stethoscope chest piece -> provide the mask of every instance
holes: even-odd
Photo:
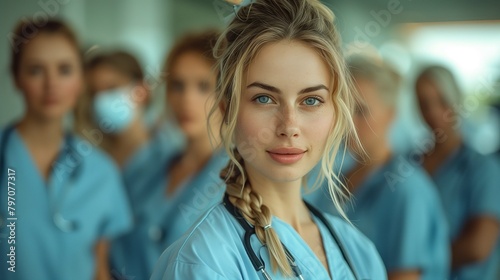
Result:
[[[61,213],[58,208],[60,208],[56,205],[53,210],[52,218],[53,222],[57,228],[64,232],[72,232],[78,230],[78,225],[76,221],[67,220]],[[14,125],[9,125],[4,131],[0,140],[0,170],[5,170],[7,163],[6,157],[7,149],[7,141],[9,137],[14,131]],[[81,166],[76,166],[71,172],[70,178],[71,182],[73,182],[77,176],[78,171],[83,167]],[[74,140],[70,133],[65,136],[65,142],[70,146],[74,147],[75,145]],[[6,219],[0,215],[0,227],[3,227]],[[70,147],[68,150],[73,154],[75,150]],[[66,186],[65,191],[68,191],[68,188],[72,187],[72,184],[70,186]],[[48,204],[51,204],[50,200]]]
[[[53,216],[53,221],[57,228],[58,228],[62,231],[67,233],[72,232],[77,230],[77,225],[75,221],[71,221],[64,218],[60,212],[56,212]]]

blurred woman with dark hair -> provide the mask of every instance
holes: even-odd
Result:
[[[215,99],[216,72],[213,71],[214,60],[212,49],[218,34],[210,31],[197,34],[190,34],[179,40],[174,46],[167,59],[164,71],[167,84],[167,106],[185,141],[184,148],[172,149],[167,153],[163,152],[161,147],[170,144],[165,137],[155,137],[135,154],[124,169],[124,177],[135,216],[135,226],[132,231],[112,243],[112,263],[115,270],[140,279],[148,279],[159,256],[170,244],[181,236],[199,217],[207,209],[221,200],[224,189],[218,174],[227,161],[224,153],[216,148],[219,140],[209,138],[207,118],[208,111]],[[209,125],[217,128],[220,124],[220,119]]]
[[[132,221],[128,203],[117,168],[111,159],[88,143],[70,132],[64,130],[63,119],[74,107],[78,97],[83,90],[83,66],[78,43],[75,34],[64,23],[50,19],[46,24],[37,27],[29,38],[24,38],[26,29],[36,26],[34,22],[20,22],[15,31],[16,37],[25,39],[12,50],[11,71],[17,88],[21,92],[25,105],[25,112],[21,118],[0,131],[0,176],[2,181],[0,197],[2,201],[0,212],[1,236],[5,238],[0,244],[2,269],[0,273],[0,279],[109,279],[108,256],[108,241],[130,228]]]

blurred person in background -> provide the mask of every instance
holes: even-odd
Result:
[[[94,144],[108,153],[123,170],[126,175],[128,169],[133,169],[136,153],[156,138],[162,138],[161,150],[157,150],[158,159],[178,148],[178,144],[169,132],[167,127],[158,121],[152,124],[148,117],[149,110],[152,102],[151,90],[147,84],[141,65],[135,57],[127,52],[118,50],[96,55],[86,62],[87,93],[81,97],[77,105],[75,126],[77,132]]]
[[[87,93],[79,101],[76,111],[76,130],[94,144],[109,154],[121,168],[123,179],[133,211],[135,224],[134,229],[138,228],[141,221],[146,224],[157,218],[153,212],[143,213],[150,195],[148,187],[155,187],[159,176],[163,176],[163,169],[158,163],[164,162],[181,147],[179,143],[170,130],[172,128],[159,120],[155,123],[151,123],[146,117],[152,101],[151,90],[146,83],[145,76],[138,60],[131,54],[125,51],[117,50],[98,54],[86,61]],[[115,259],[128,258],[128,254],[120,251],[114,254],[122,242],[127,237],[122,237],[112,245],[112,275],[117,278],[136,273],[123,264],[117,265]],[[140,245],[147,235],[133,241]],[[149,275],[140,275],[146,279]],[[132,232],[128,236],[134,236]]]
[[[342,170],[349,191],[353,194],[352,201],[345,206],[347,217],[369,238],[373,241],[386,267],[389,279],[448,279],[449,269],[448,230],[445,217],[438,194],[432,181],[420,166],[410,166],[410,170],[405,170],[410,161],[403,155],[395,153],[390,147],[389,132],[397,111],[397,104],[401,81],[400,75],[389,65],[374,54],[359,54],[348,58],[348,64],[360,97],[353,119],[358,135],[368,159],[364,161],[359,160]],[[318,194],[306,196],[313,203],[326,212],[336,213],[332,202],[326,194],[327,189],[323,188]],[[351,156],[359,152],[350,147]]]
[[[215,95],[216,73],[213,68],[215,61],[212,52],[212,48],[217,38],[217,32],[209,31],[201,33],[189,34],[179,40],[173,47],[168,56],[165,67],[167,87],[167,106],[182,133],[186,142],[183,148],[176,149],[166,154],[162,154],[161,147],[167,140],[160,138],[154,139],[145,147],[139,150],[123,170],[125,181],[135,216],[135,225],[132,231],[113,242],[111,260],[115,271],[137,279],[148,279],[153,271],[153,267],[163,251],[174,241],[180,237],[199,217],[207,209],[221,200],[224,188],[218,174],[227,161],[226,154],[217,148],[217,140],[211,143],[208,132],[207,114],[214,101]],[[215,128],[220,126],[220,118],[212,124]]]
[[[28,21],[21,21],[14,31],[16,41],[12,43],[11,70],[17,90],[21,91],[26,110],[21,118],[0,131],[1,207],[0,211],[1,233],[1,279],[109,279],[108,250],[110,240],[129,229],[132,223],[131,213],[118,169],[111,159],[90,144],[63,128],[63,119],[74,107],[78,97],[83,90],[84,81],[82,60],[76,36],[68,26],[58,20],[50,20],[41,25]],[[14,203],[8,213],[7,202],[11,198]],[[15,272],[9,271],[6,266],[14,266]],[[6,219],[14,217],[19,218],[14,222]],[[14,242],[6,236],[15,236]]]
[[[458,85],[451,72],[446,68],[439,66],[431,66],[423,70],[418,76],[416,82],[416,94],[421,114],[425,122],[433,133],[434,147],[426,152],[423,156],[423,166],[431,176],[437,186],[442,202],[450,229],[450,234],[452,258],[452,272],[451,279],[481,279],[490,280],[497,279],[495,274],[500,264],[500,256],[498,243],[500,230],[500,166],[492,156],[481,155],[465,144],[459,130],[461,120],[457,110],[461,103],[461,95]]]

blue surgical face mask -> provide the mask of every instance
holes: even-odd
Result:
[[[97,93],[94,99],[93,106],[93,111],[94,119],[103,132],[114,134],[124,131],[132,122],[136,113],[136,105],[132,100],[132,87],[127,87],[117,88],[100,92]]]

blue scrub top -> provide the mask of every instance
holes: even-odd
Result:
[[[400,270],[421,270],[421,279],[448,279],[450,262],[448,230],[445,217],[438,194],[432,181],[421,167],[410,164],[407,157],[401,156],[394,156],[386,164],[371,172],[353,192],[353,199],[345,205],[344,210],[350,221],[374,243],[383,260],[388,272]],[[322,210],[334,214],[338,214],[329,195],[327,187],[323,187],[305,198]]]
[[[496,159],[492,156],[481,155],[466,145],[462,145],[457,151],[451,155],[443,163],[432,176],[437,186],[447,217],[450,227],[450,237],[452,242],[458,238],[465,224],[472,218],[482,216],[489,216],[495,218],[500,224],[500,165]],[[500,246],[498,239],[496,248],[488,259],[479,263],[465,266],[457,270],[452,272],[452,279],[480,279],[489,280],[498,279],[496,273],[500,268]]]
[[[129,229],[132,223],[132,217],[119,171],[110,158],[89,143],[73,135],[69,146],[66,140],[47,182],[42,177],[21,137],[14,129],[6,138],[5,150],[0,151],[0,157],[5,159],[5,170],[1,170],[1,202],[0,216],[3,220],[1,231],[0,279],[39,279],[43,280],[72,279],[92,280],[95,275],[95,244],[102,239],[111,239]],[[11,223],[6,218],[11,217],[7,211],[7,168],[15,169],[15,218],[15,274],[7,270],[10,265],[6,262],[12,258],[6,255],[14,244],[8,244],[7,236],[13,233],[6,225]],[[74,225],[74,230],[66,233],[56,226],[54,219],[58,213]]]
[[[244,230],[236,220],[221,203],[211,209],[186,233],[163,253],[150,280],[185,279],[199,280],[212,279],[263,279],[260,272],[255,271],[243,244]],[[386,273],[382,262],[373,244],[356,229],[338,218],[329,215],[325,215],[330,224],[334,227],[355,268],[358,275],[361,279],[368,279],[381,280],[386,279]],[[289,225],[278,218],[273,216],[272,224],[283,244],[288,248],[302,272],[304,279],[313,279],[317,280],[330,279],[328,273],[314,253],[297,232]],[[326,253],[329,268],[333,279],[354,279],[351,272],[331,234],[318,218],[314,217],[314,221],[318,225]],[[266,249],[260,242],[256,236],[252,235],[251,242],[254,252],[261,257],[266,267],[267,272],[271,274],[272,279],[285,279],[279,272],[273,273],[271,267],[269,256]]]
[[[227,165],[228,158],[223,151],[217,150],[206,164],[203,169],[183,182],[174,193],[167,197],[166,188],[169,180],[168,171],[171,165],[175,163],[182,154],[182,150],[169,148],[169,138],[163,134],[156,134],[148,144],[136,153],[125,167],[123,171],[127,190],[133,207],[135,225],[132,231],[115,240],[111,247],[111,263],[116,275],[125,279],[148,279],[151,275],[155,264],[163,251],[183,234],[208,209],[220,201],[225,190],[225,186],[219,176],[220,170]]]

